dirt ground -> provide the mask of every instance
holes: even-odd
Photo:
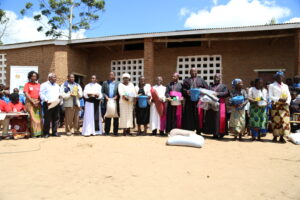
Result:
[[[293,199],[300,199],[300,147],[289,142],[285,144],[276,144],[269,142],[271,136],[264,138],[265,142],[250,142],[247,138],[244,142],[232,141],[230,135],[222,141],[218,141],[206,138],[204,147],[200,148],[165,146],[166,137],[143,136],[136,137],[130,136],[125,137],[99,136],[90,137],[72,136],[63,136],[58,138],[0,141],[0,200],[32,200],[41,199],[46,200],[73,199],[109,199],[152,200],[165,199],[180,200],[213,199],[231,200],[240,199],[272,199],[276,200]]]

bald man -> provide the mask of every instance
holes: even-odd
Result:
[[[174,73],[172,76],[172,82],[169,83],[166,87],[166,99],[168,103],[167,104],[167,111],[166,128],[166,132],[169,133],[172,129],[177,128],[181,128],[182,122],[182,105],[174,106],[171,103],[171,101],[175,98],[183,99],[182,98],[182,85],[179,81],[179,75],[178,73]]]
[[[192,131],[196,130],[198,134],[200,134],[203,128],[203,112],[200,107],[199,109],[197,106],[198,102],[195,102],[191,101],[190,94],[190,89],[195,88],[203,88],[208,89],[209,87],[207,83],[201,78],[197,76],[197,72],[196,68],[191,68],[190,73],[190,77],[185,79],[183,82],[183,95],[185,98],[185,102],[184,111],[183,115],[182,128],[188,130],[192,130]]]

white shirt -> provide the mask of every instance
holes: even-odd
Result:
[[[59,100],[60,96],[60,88],[58,84],[54,83],[53,84],[49,81],[42,83],[40,89],[40,97],[42,101],[43,102],[47,102],[49,103],[54,102]]]
[[[102,94],[101,89],[102,91],[102,86],[97,83],[90,83],[86,85],[84,89],[84,92],[83,93],[85,98],[88,99],[88,97],[89,99],[88,94],[91,94],[98,95],[98,99],[101,99],[103,95]]]
[[[166,87],[162,85],[155,85],[154,87],[153,85],[153,90],[154,88],[157,92],[159,98],[163,101],[165,101],[165,97]]]
[[[145,94],[145,95],[150,96],[151,96],[151,90],[150,92],[151,88],[151,85],[149,84],[145,84],[145,86],[143,87]],[[139,88],[138,84],[137,86],[135,86],[136,93],[138,94]]]
[[[263,100],[267,100],[267,95],[268,97],[267,91],[264,87],[262,90],[260,90],[255,87],[251,87],[248,92],[248,97],[255,100],[257,98],[263,98]]]
[[[275,102],[275,103],[279,101],[279,99],[283,96],[281,95],[285,95],[287,96],[287,100],[286,103],[289,104],[290,104],[291,100],[291,97],[289,89],[287,85],[283,83],[279,84],[279,83],[275,81],[275,82],[269,85],[269,97],[271,100],[271,101]]]

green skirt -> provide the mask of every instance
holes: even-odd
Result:
[[[250,123],[250,128],[255,128],[264,129],[266,128],[267,120],[267,116],[266,107],[260,107],[255,103],[251,103],[250,106],[250,118],[249,125]]]

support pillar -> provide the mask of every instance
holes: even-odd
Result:
[[[147,81],[148,82],[152,84],[155,82],[154,79],[154,45],[153,38],[145,38],[144,41],[144,75]]]

